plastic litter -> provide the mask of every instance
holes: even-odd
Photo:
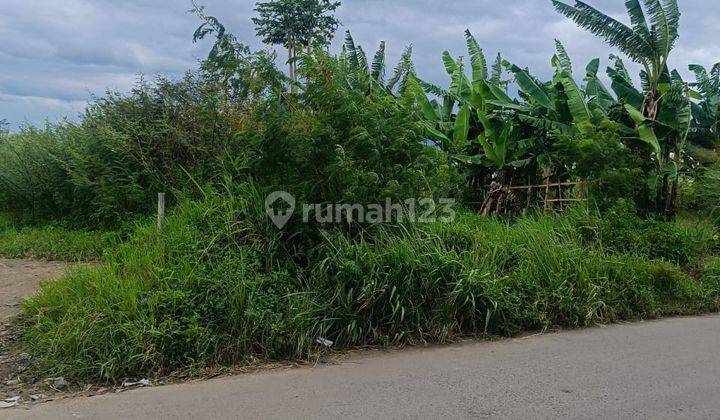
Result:
[[[151,382],[147,379],[142,379],[142,380],[135,382],[130,382],[128,381],[124,382],[122,386],[125,388],[152,386]]]
[[[5,400],[0,401],[0,409],[6,408],[10,408],[16,406],[19,402],[21,397],[20,396],[16,396],[14,397],[5,399]]]
[[[330,340],[320,337],[316,339],[316,343],[323,346],[328,348],[333,346],[334,344],[334,342]]]

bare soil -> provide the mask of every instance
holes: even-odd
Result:
[[[5,398],[21,397],[20,404],[25,404],[47,400],[54,393],[52,388],[43,383],[35,383],[26,373],[28,365],[31,361],[29,356],[14,349],[12,345],[17,337],[11,320],[20,313],[20,303],[24,298],[31,297],[39,288],[42,282],[58,278],[65,272],[67,264],[58,262],[46,262],[26,260],[16,260],[0,259],[0,402]]]
[[[43,280],[56,278],[63,274],[66,264],[58,262],[45,262],[26,260],[12,260],[0,259],[0,323],[4,324],[8,322],[11,318],[19,313],[19,304],[22,299],[33,295],[38,289]]]

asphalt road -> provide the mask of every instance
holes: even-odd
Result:
[[[19,418],[198,418],[589,418],[720,419],[720,316],[692,318],[679,318],[574,331],[494,342],[471,342],[452,346],[384,352],[370,352],[353,356],[339,365],[283,370],[216,379],[211,381],[145,389],[117,394],[61,401],[42,405],[29,410],[13,410],[0,413],[0,417]]]

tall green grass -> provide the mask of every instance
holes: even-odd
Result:
[[[119,235],[112,232],[101,232],[75,231],[55,226],[48,226],[36,228],[31,227],[17,228],[0,214],[0,257],[9,258],[25,258],[77,262],[87,262],[98,261],[102,256],[105,250],[119,241]]]
[[[720,226],[720,164],[716,163],[701,169],[699,175],[692,185],[691,196],[691,205],[695,210],[711,217],[714,221],[716,225]]]
[[[315,350],[318,336],[335,341],[340,348],[363,345],[398,345],[410,343],[443,342],[463,335],[488,333],[510,335],[521,331],[583,326],[626,319],[715,310],[718,306],[718,288],[713,276],[693,278],[689,269],[669,260],[653,260],[642,246],[630,253],[610,248],[586,231],[600,229],[605,220],[580,212],[563,217],[537,216],[510,223],[461,213],[456,223],[407,226],[372,226],[351,237],[342,229],[324,229],[319,241],[277,231],[263,212],[261,194],[251,183],[232,194],[208,196],[204,202],[182,204],[169,218],[162,236],[150,224],[138,228],[133,238],[108,254],[102,266],[79,269],[57,282],[46,284],[40,294],[24,303],[24,332],[21,344],[34,355],[37,373],[71,378],[116,381],[131,376],[162,374],[178,369],[248,362],[255,359],[308,358]],[[654,244],[683,247],[695,242],[698,234],[692,231],[672,244]],[[700,238],[711,243],[714,230],[700,227]]]

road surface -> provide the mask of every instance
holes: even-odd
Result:
[[[350,357],[339,365],[280,370],[87,398],[70,399],[37,406],[30,410],[13,409],[0,413],[12,419],[37,418],[55,419],[100,418],[364,418],[693,418],[720,418],[720,316],[678,318],[573,331],[493,342],[472,342],[451,346],[383,352],[368,352]]]

